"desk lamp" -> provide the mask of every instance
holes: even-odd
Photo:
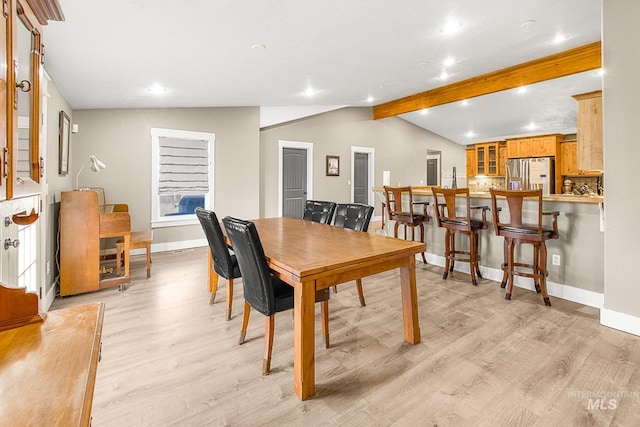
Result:
[[[79,190],[78,183],[79,176],[85,166],[91,163],[91,167],[90,169],[95,172],[98,172],[105,168],[106,168],[106,164],[103,162],[97,159],[95,155],[90,155],[88,161],[84,163],[77,174],[76,179],[76,181],[75,190]]]

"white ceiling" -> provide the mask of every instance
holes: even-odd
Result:
[[[277,107],[276,111],[320,111],[339,106],[369,106],[417,93],[600,40],[601,36],[601,0],[529,0],[524,2],[509,0],[263,0],[259,1],[205,0],[59,0],[67,20],[44,26],[46,68],[73,109],[248,106]],[[569,95],[600,89],[601,77],[589,72],[531,86],[526,94],[499,93],[470,100],[468,107],[453,104],[432,108],[426,116],[419,112],[405,114],[402,118],[462,144],[530,133],[575,132],[575,102]],[[450,79],[440,80],[445,58],[452,57],[456,62],[447,68]],[[448,35],[443,29],[447,20],[461,25],[456,33]],[[167,89],[158,96],[148,90],[154,83]],[[567,36],[563,43],[553,44],[557,32]],[[532,121],[539,127],[531,131],[523,127]],[[313,96],[303,94],[310,87],[318,92]],[[476,136],[464,136],[470,129]]]

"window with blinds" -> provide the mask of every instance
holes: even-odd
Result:
[[[216,134],[199,132],[152,128],[153,192],[152,226],[157,227],[197,223],[195,216],[195,208],[200,207],[206,208],[213,205],[213,145]]]

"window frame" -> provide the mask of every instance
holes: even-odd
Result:
[[[159,184],[159,146],[161,137],[189,140],[204,140],[208,141],[208,176],[209,190],[205,197],[205,209],[211,209],[214,204],[214,173],[215,133],[159,128],[151,128],[152,163],[151,168],[152,172],[151,183],[152,181],[151,196],[152,208],[151,227],[155,228],[179,226],[200,224],[195,214],[190,214],[160,217],[160,195],[158,194]]]

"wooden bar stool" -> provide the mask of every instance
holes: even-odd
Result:
[[[493,219],[496,235],[504,237],[504,261],[502,268],[504,272],[501,287],[504,288],[509,285],[504,299],[511,300],[514,276],[531,277],[534,281],[534,285],[537,292],[542,294],[545,305],[551,305],[547,292],[546,285],[547,270],[546,266],[547,258],[546,240],[558,238],[557,219],[559,212],[542,212],[542,190],[516,191],[499,190],[491,189]],[[533,248],[533,260],[531,264],[515,262],[514,257],[514,246],[522,244],[531,244]],[[523,203],[525,199],[529,199],[533,202],[531,206],[536,219],[536,223],[523,223]],[[508,208],[509,222],[501,221],[500,214],[501,208],[497,207],[497,197],[505,198]],[[552,228],[543,228],[543,216],[552,216]]]
[[[394,237],[398,239],[398,229],[401,224],[404,228],[404,233],[405,241],[407,238],[407,227],[411,227],[412,233],[411,240],[415,239],[415,227],[420,227],[420,242],[425,243],[424,228],[424,222],[429,222],[429,217],[427,213],[427,208],[428,202],[413,202],[412,190],[410,186],[404,187],[392,187],[384,186],[386,205],[388,212],[388,220],[395,221],[394,230]],[[414,213],[413,208],[417,205],[423,205],[422,213]],[[423,262],[426,264],[425,252],[423,250],[422,255]]]
[[[487,228],[486,213],[488,206],[470,206],[469,188],[445,189],[438,187],[432,187],[438,226],[446,229],[445,236],[445,270],[442,279],[447,279],[448,273],[454,271],[454,265],[456,261],[466,262],[470,263],[470,273],[473,285],[477,286],[477,277],[482,278],[478,263],[479,259],[478,246],[479,241],[478,230]],[[455,243],[455,236],[457,232],[469,237],[469,251],[456,250]],[[482,210],[482,220],[471,219],[471,210]],[[464,215],[458,216],[458,211],[464,211]]]
[[[153,230],[147,231],[139,231],[131,232],[130,237],[130,250],[135,249],[145,249],[146,253],[147,279],[151,277],[151,243],[153,239]],[[120,238],[116,243],[116,272],[118,276],[120,274],[121,256],[127,257],[130,254],[126,254],[124,250],[124,241]]]

